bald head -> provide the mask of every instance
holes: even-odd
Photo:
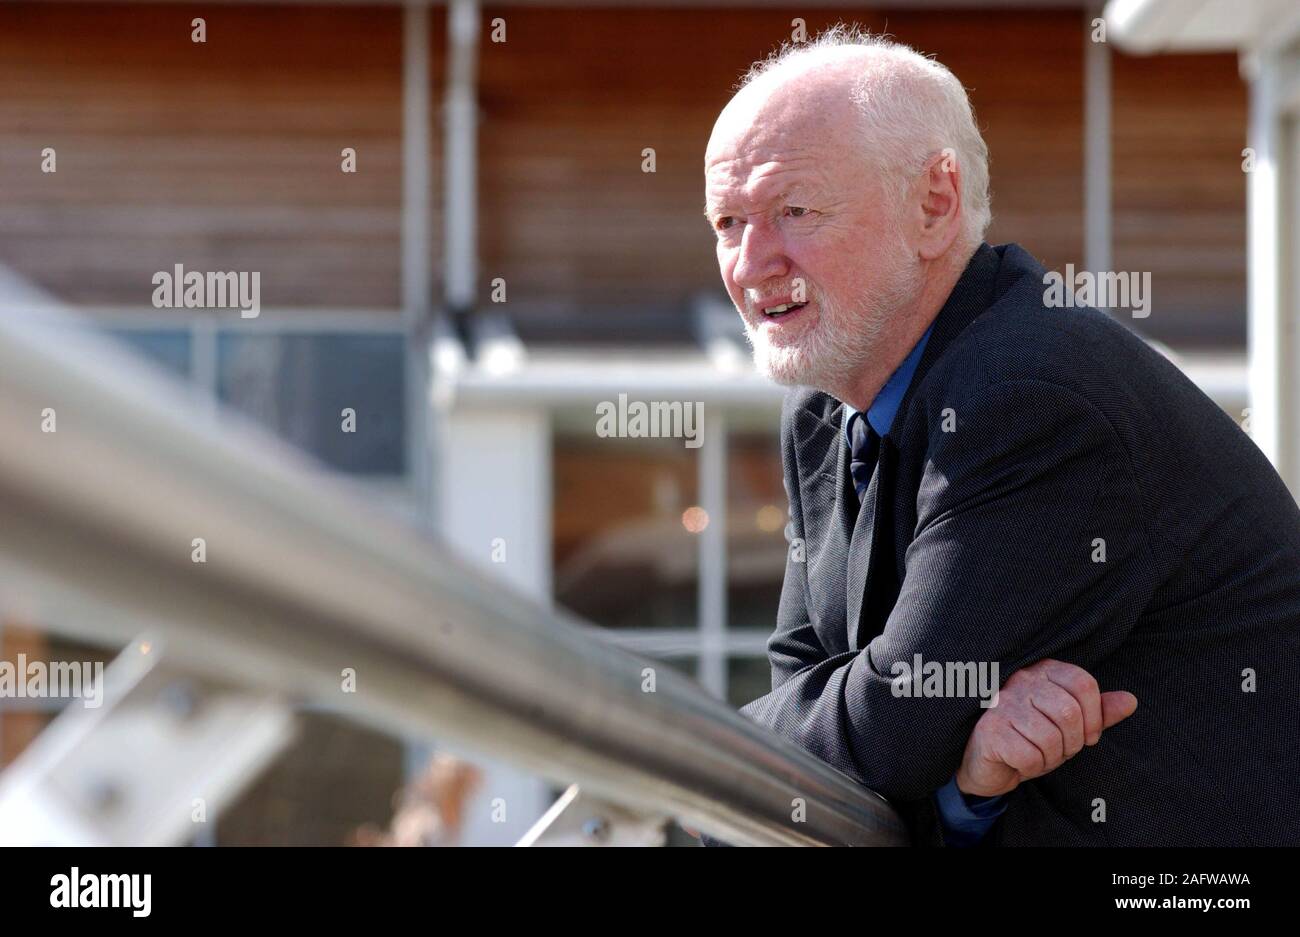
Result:
[[[787,44],[767,58],[752,65],[717,120],[706,151],[706,164],[731,148],[743,149],[750,142],[761,142],[765,131],[781,126],[821,133],[823,139],[856,140],[860,157],[872,166],[892,195],[908,174],[918,172],[933,155],[945,153],[948,164],[960,167],[963,220],[961,243],[972,248],[982,240],[991,218],[988,187],[988,153],[963,85],[946,67],[909,47],[838,25],[805,43]]]
[[[845,62],[824,63],[809,58],[762,75],[744,85],[724,108],[717,120],[706,151],[706,163],[735,156],[770,143],[775,133],[812,141],[838,139],[860,145],[865,124],[861,110],[853,99],[859,70]]]

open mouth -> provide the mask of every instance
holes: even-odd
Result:
[[[769,319],[780,319],[790,315],[805,307],[808,303],[802,302],[800,303],[789,303],[763,309],[764,316]]]

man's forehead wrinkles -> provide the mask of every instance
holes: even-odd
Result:
[[[821,176],[817,162],[810,157],[791,161],[773,161],[752,167],[748,173],[728,172],[720,176],[711,175],[708,181],[708,188],[711,198],[730,202],[734,199],[749,203],[758,204],[778,198],[796,189],[805,190],[816,186]]]
[[[822,163],[809,152],[807,155],[795,155],[769,159],[759,163],[735,160],[717,164],[709,169],[708,174],[710,181],[719,184],[743,185],[751,188],[770,184],[772,180],[788,178],[790,173],[806,173],[813,176],[821,167]]]
[[[818,159],[818,154],[814,147],[799,145],[787,146],[778,149],[767,147],[750,147],[741,152],[715,159],[707,165],[706,170],[721,170],[732,173],[740,173],[761,171],[769,167],[796,166],[814,162]]]

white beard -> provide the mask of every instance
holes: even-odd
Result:
[[[884,272],[879,283],[870,285],[843,305],[820,291],[809,289],[809,297],[815,306],[818,319],[808,331],[789,344],[772,345],[760,329],[751,328],[748,320],[742,316],[757,370],[778,384],[811,386],[836,396],[869,359],[888,323],[898,310],[916,299],[923,285],[923,276],[914,256],[901,252],[892,268]]]

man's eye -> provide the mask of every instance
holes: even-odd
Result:
[[[800,217],[810,213],[809,209],[803,207],[791,206],[786,209],[790,215],[794,217]]]
[[[720,231],[727,230],[734,219],[729,216],[719,217],[715,223],[715,228]]]

